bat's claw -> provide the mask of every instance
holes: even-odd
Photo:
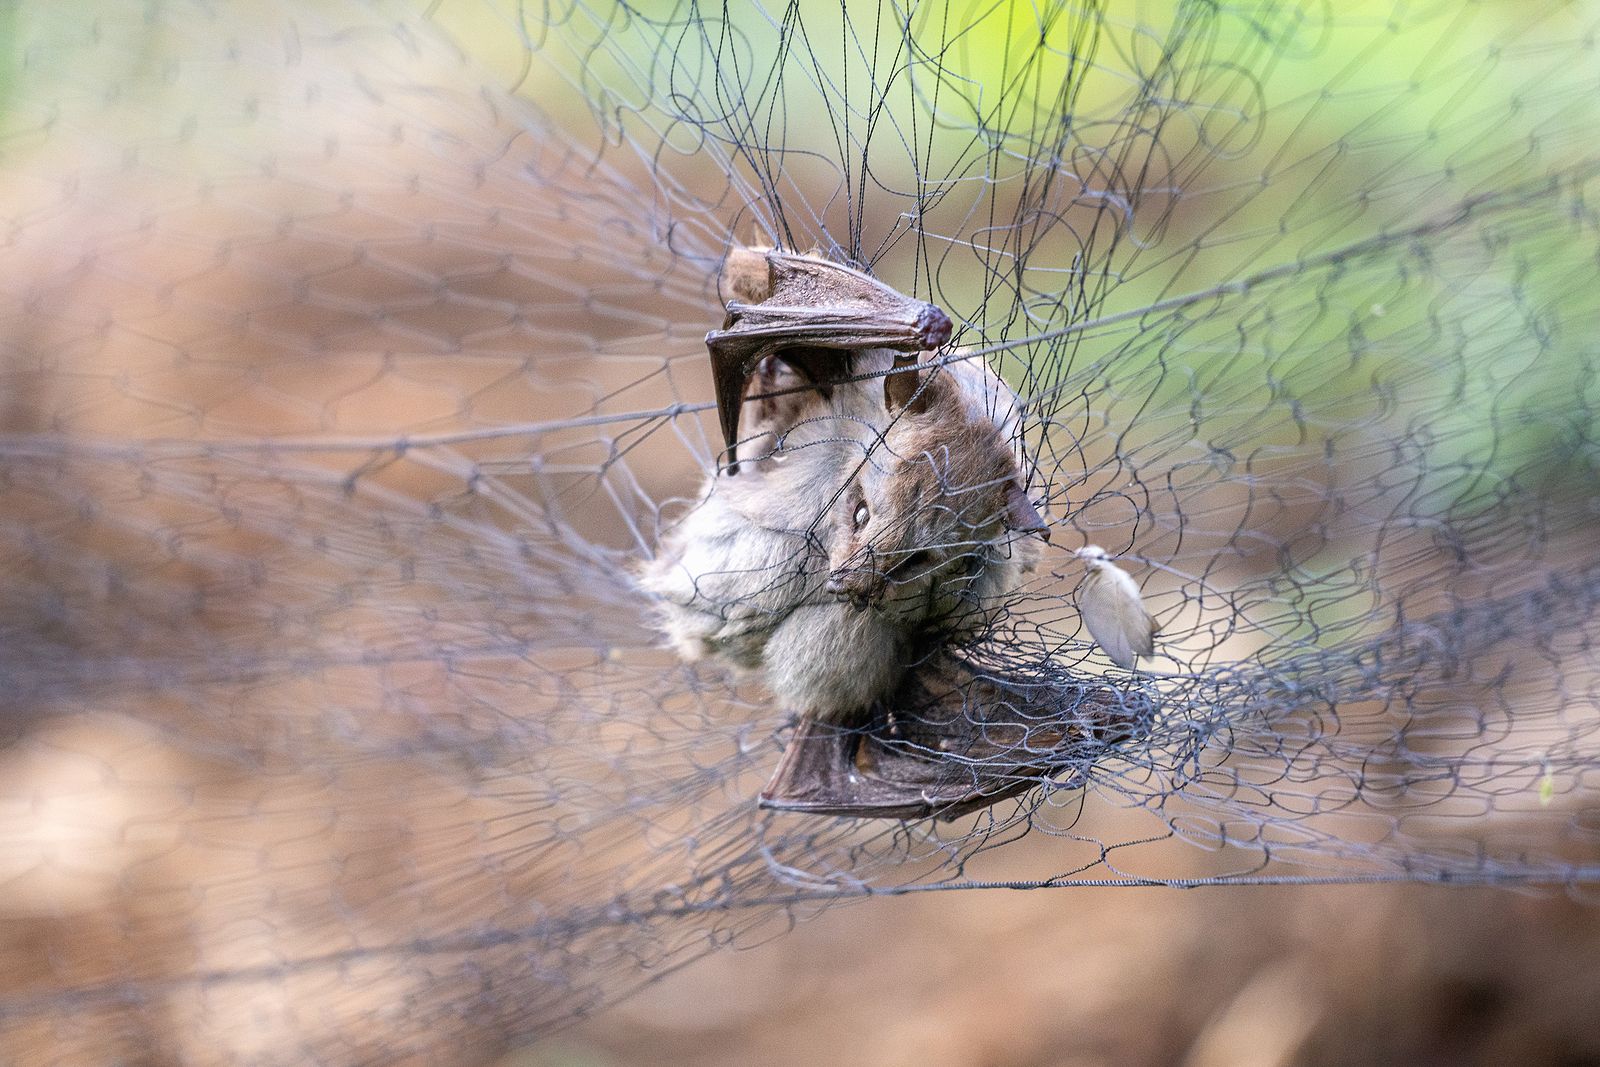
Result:
[[[936,349],[947,343],[953,334],[952,322],[943,310],[932,304],[924,304],[918,317],[917,324],[918,335],[923,346],[928,349]]]

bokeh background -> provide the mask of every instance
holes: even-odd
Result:
[[[1,13],[0,268],[0,1059],[21,1064],[1227,1064],[1600,1062],[1596,670],[1597,514],[1596,9],[1587,4],[930,4],[908,7],[446,3],[12,4]],[[1114,761],[1102,780],[950,825],[887,827],[758,815],[750,805],[785,735],[757,687],[679,664],[657,647],[631,576],[713,455],[702,334],[718,322],[714,269],[730,241],[772,242],[849,258],[944,306],[1038,412],[1039,478],[1067,548],[1095,539],[1128,553],[1167,629],[1165,755]],[[1069,609],[1078,571],[1046,566],[1010,640],[1100,670]],[[1282,669],[1228,696],[1212,671],[1255,662]],[[1321,694],[1312,710],[1281,697],[1287,679]]]

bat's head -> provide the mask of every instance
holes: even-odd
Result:
[[[1012,439],[1018,416],[1014,396],[985,366],[961,362],[929,369],[912,360],[901,360],[902,371],[884,377],[884,403],[892,422],[845,486],[835,508],[827,590],[858,605],[897,612],[910,624],[939,622],[967,612],[1014,590],[1038,557],[1037,539],[1048,537],[1047,527],[1027,497],[1019,452]]]

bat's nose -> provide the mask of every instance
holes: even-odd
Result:
[[[824,585],[824,591],[829,595],[849,600],[858,610],[882,599],[886,586],[884,576],[871,566],[838,569],[831,573]]]

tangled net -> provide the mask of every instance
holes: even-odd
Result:
[[[297,7],[166,3],[13,9],[0,103],[6,263],[0,297],[0,651],[6,964],[0,1031],[33,1062],[393,1062],[538,1036],[720,946],[754,943],[841,899],[972,887],[1390,880],[1557,887],[1586,898],[1599,878],[1600,424],[1595,13],[1577,5],[1071,4],[740,5],[389,5],[327,0]],[[1118,677],[1143,715],[1137,738],[957,821],[856,822],[758,811],[753,803],[792,726],[755,685],[663,650],[634,577],[719,451],[703,335],[720,322],[716,267],[736,242],[819,250],[947,310],[963,352],[988,361],[1025,399],[1034,492],[1055,524],[1054,546],[985,645],[1012,676]],[[1164,629],[1149,669],[1118,675],[1080,629],[1073,548],[1092,541],[1122,558]]]

